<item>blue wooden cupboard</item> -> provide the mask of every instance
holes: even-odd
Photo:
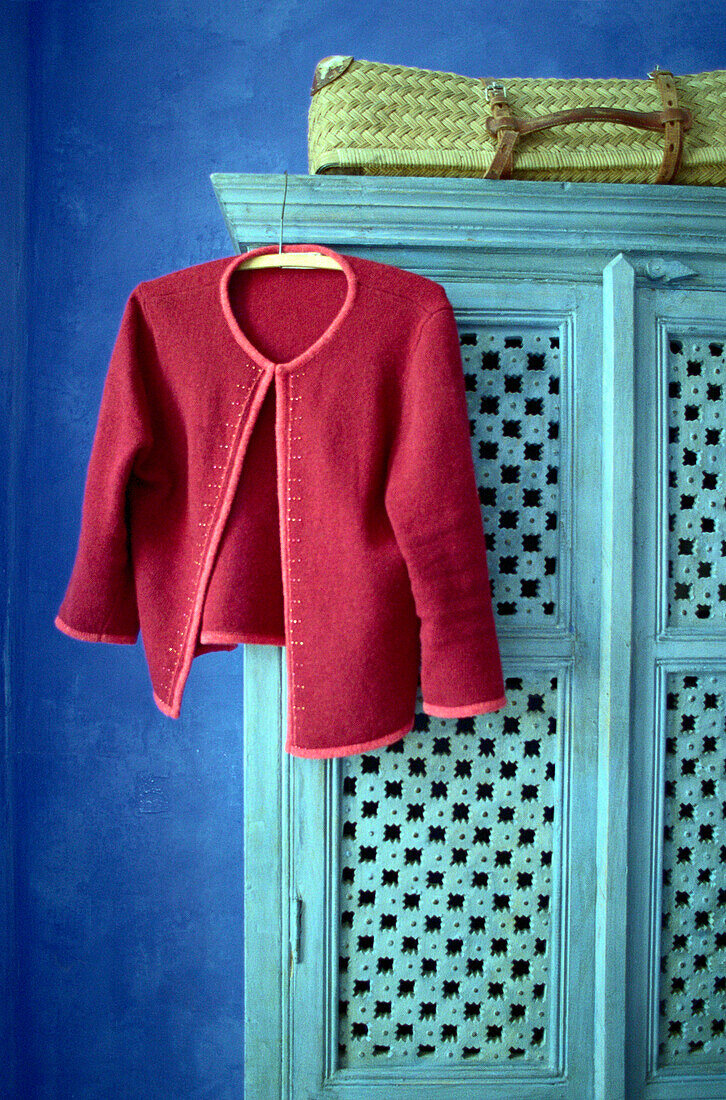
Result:
[[[457,315],[475,461],[508,702],[502,711],[472,719],[436,719],[419,712],[413,732],[389,748],[336,760],[297,759],[284,754],[285,650],[249,646],[245,653],[245,1094],[252,1100],[426,1100],[726,1098],[726,194],[721,189],[390,177],[292,176],[288,181],[282,239],[317,243],[420,272],[444,285]],[[214,174],[212,180],[236,251],[278,241],[284,179],[276,175]]]

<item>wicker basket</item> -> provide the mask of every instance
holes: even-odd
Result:
[[[316,67],[308,123],[309,171],[313,173],[478,177],[635,183],[670,182],[695,185],[726,185],[726,70],[676,76],[659,68],[644,80],[602,79],[507,79],[503,82],[337,56],[323,59]]]

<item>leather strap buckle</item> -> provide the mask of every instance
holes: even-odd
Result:
[[[485,97],[487,102],[489,102],[491,96],[497,95],[506,100],[506,86],[497,82],[492,82],[485,87]]]

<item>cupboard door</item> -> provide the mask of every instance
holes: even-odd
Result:
[[[726,894],[723,887],[726,852],[726,332],[726,294],[675,288],[644,290],[638,295],[637,322],[636,570],[635,574],[634,699],[631,754],[632,810],[630,896],[629,1096],[655,1098],[726,1098]]]
[[[414,731],[385,749],[333,761],[283,759],[278,770],[283,826],[279,868],[282,899],[281,1014],[278,1029],[282,1045],[281,1090],[249,1095],[352,1098],[425,1097],[582,1097],[592,1094],[595,961],[597,747],[600,560],[601,295],[598,287],[510,282],[506,285],[473,279],[444,282],[458,321],[477,475],[508,700],[503,711],[470,719],[441,720],[418,713]],[[284,664],[269,670],[270,685],[284,683]],[[259,904],[246,921],[262,919]]]

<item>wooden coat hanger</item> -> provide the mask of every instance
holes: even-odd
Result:
[[[323,253],[314,251],[283,253],[282,248],[283,226],[288,177],[285,170],[285,182],[280,219],[279,248],[277,253],[268,253],[256,256],[239,264],[237,270],[247,270],[261,268],[317,269],[327,268],[341,270],[341,265],[333,258]]]

